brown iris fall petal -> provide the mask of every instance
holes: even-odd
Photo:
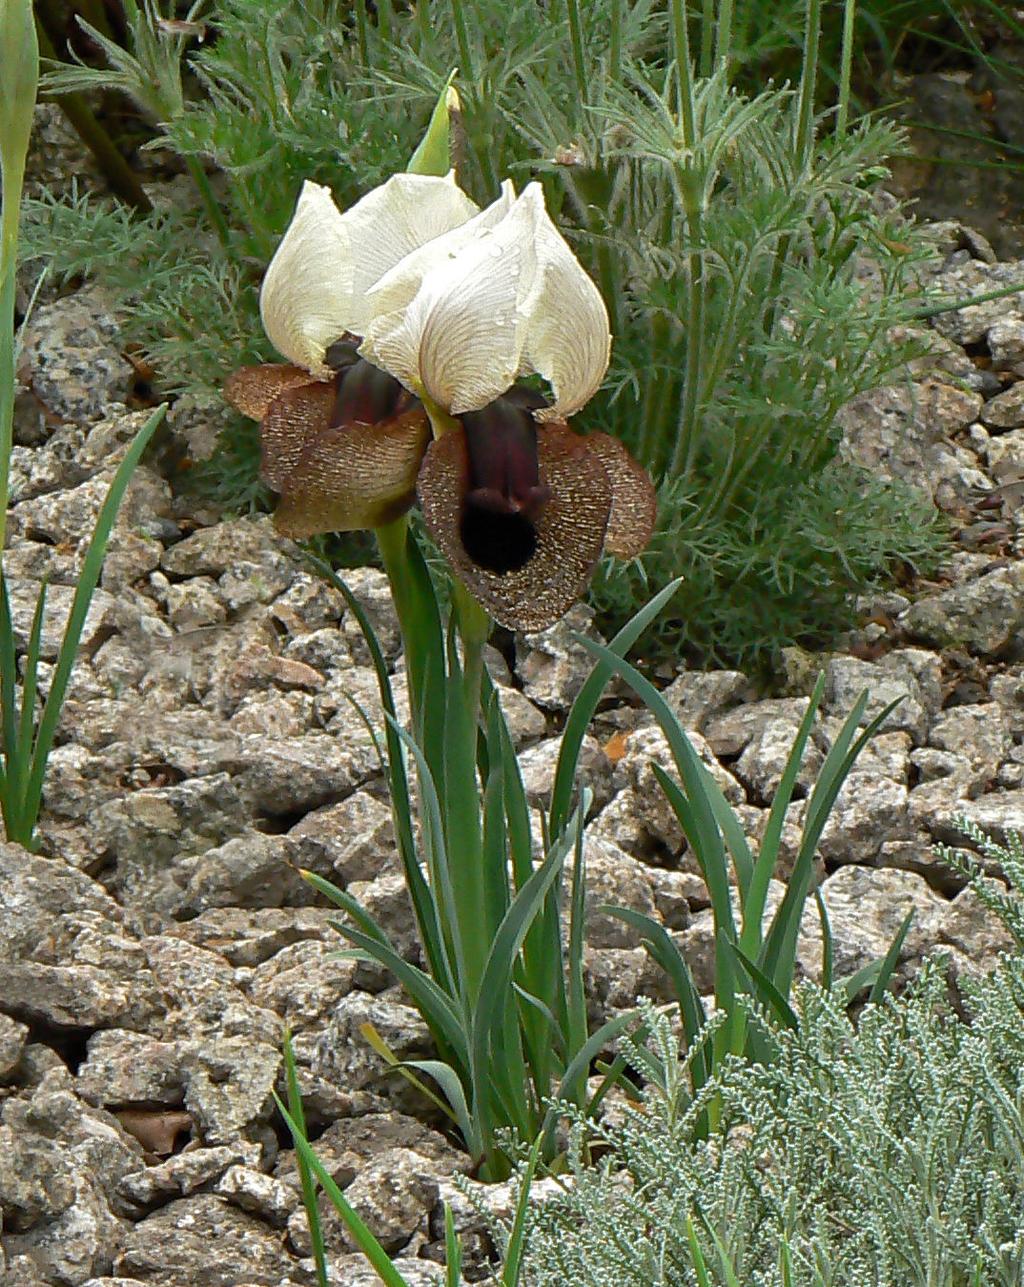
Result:
[[[285,535],[298,539],[325,532],[373,528],[398,518],[414,501],[417,472],[430,436],[429,422],[421,405],[387,374],[360,360],[346,361],[331,381],[319,381],[297,367],[270,364],[244,368],[234,373],[225,386],[225,398],[241,412],[261,421],[261,479],[281,495],[274,523]]]
[[[495,620],[513,629],[538,630],[553,624],[583,592],[602,551],[628,559],[640,553],[649,540],[656,518],[656,494],[647,473],[616,439],[602,433],[579,436],[563,422],[536,423],[532,413],[547,402],[527,387],[517,386],[482,410],[462,415],[460,426],[431,443],[429,422],[422,405],[389,375],[356,356],[353,346],[341,343],[329,350],[339,370],[325,382],[294,366],[272,364],[242,368],[228,380],[224,395],[233,406],[261,423],[261,478],[280,495],[274,523],[285,535],[300,538],[324,532],[373,528],[394,520],[409,508],[418,493],[427,528],[455,571]]]
[[[501,573],[482,566],[468,553],[464,537],[467,494],[472,494],[473,470],[465,429],[448,433],[430,445],[421,467],[417,489],[427,528],[456,572],[496,621],[512,629],[541,630],[559,619],[584,590],[603,549],[630,558],[644,548],[655,525],[656,499],[651,481],[616,440],[604,434],[577,435],[562,421],[536,427],[538,480],[549,496],[527,520],[532,528],[532,548],[521,565]]]

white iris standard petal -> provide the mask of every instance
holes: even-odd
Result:
[[[294,216],[271,262],[261,290],[261,315],[268,338],[284,357],[324,379],[331,373],[324,363],[325,349],[347,331],[361,336],[367,321],[366,292],[382,275],[420,246],[471,220],[479,209],[456,185],[453,172],[444,178],[400,173],[373,190],[343,214],[339,213],[327,188],[308,182],[303,185]]]
[[[554,394],[554,404],[536,414],[539,420],[564,420],[584,406],[597,391],[606,372],[610,356],[611,338],[607,309],[595,284],[582,268],[544,209],[542,189],[533,183],[523,193],[524,200],[533,188],[537,190],[533,231],[537,266],[529,297],[521,305],[526,333],[522,353],[528,368],[548,381]]]
[[[532,182],[514,202],[510,183],[504,186],[502,197],[466,224],[426,244],[399,263],[367,292],[368,318],[360,353],[415,391],[423,391],[453,415],[479,409],[503,394],[520,374],[539,373],[551,384],[555,405],[537,414],[543,419],[563,419],[584,405],[598,388],[608,364],[610,337],[607,313],[598,291],[546,214],[541,186]]]
[[[516,207],[512,185],[506,181],[500,198],[463,226],[427,244],[399,263],[366,294],[370,316],[360,354],[391,373],[413,391],[425,391],[435,402],[456,414],[482,407],[505,391],[515,378],[521,346],[517,312],[518,283],[533,261],[532,245],[510,214]]]

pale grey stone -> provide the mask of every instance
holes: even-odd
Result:
[[[863,722],[869,722],[894,700],[900,703],[886,716],[880,731],[906,731],[918,745],[926,738],[929,722],[929,704],[915,675],[907,668],[895,673],[892,662],[885,666],[852,657],[835,657],[826,666],[826,688],[822,709],[844,720],[864,691],[869,695]]]
[[[332,1256],[328,1268],[329,1287],[379,1287],[379,1277],[362,1254]],[[422,1259],[405,1256],[394,1257],[392,1263],[408,1287],[441,1287],[445,1280],[445,1271],[441,1266]]]
[[[906,786],[887,778],[877,778],[854,768],[839,792],[820,839],[819,851],[828,862],[870,864],[876,859],[883,840],[899,838],[909,833],[908,792]]]
[[[186,1073],[184,1068],[185,1050],[182,1042],[161,1042],[146,1034],[122,1029],[112,1029],[95,1033],[89,1040],[86,1058],[79,1067],[76,1078],[76,1090],[87,1102],[109,1108],[142,1104],[177,1106],[183,1102]]]
[[[543,709],[566,710],[583,685],[595,664],[595,658],[573,638],[573,634],[580,634],[603,642],[593,629],[593,611],[584,604],[576,604],[557,622],[546,630],[526,635],[524,656],[516,664],[526,697]]]
[[[253,970],[248,989],[253,1001],[262,1008],[280,1015],[290,1029],[296,1031],[309,1027],[321,1027],[340,999],[352,990],[358,967],[357,961],[339,958],[339,953],[346,944],[342,936],[332,932],[330,940],[306,940],[285,947]]]
[[[596,948],[585,945],[583,961],[585,990],[588,1006],[588,1019],[593,1029],[621,1012],[634,1010],[639,997],[647,997],[664,1004],[674,999],[669,980],[642,947],[618,948]]]
[[[436,1175],[451,1175],[458,1172],[468,1172],[472,1167],[472,1159],[463,1151],[454,1147],[444,1136],[415,1117],[399,1112],[377,1111],[332,1122],[314,1143],[318,1158],[339,1187],[345,1190],[368,1163],[382,1154],[396,1150],[413,1150],[419,1155],[430,1159]],[[279,1155],[273,1173],[276,1179],[295,1191],[300,1187],[294,1150],[286,1150]]]
[[[933,746],[961,756],[973,764],[984,766],[992,771],[1007,754],[1011,745],[1011,736],[1006,719],[998,702],[956,706],[943,712],[930,730],[929,743]]]
[[[299,1202],[295,1189],[268,1175],[249,1166],[234,1164],[227,1169],[214,1186],[214,1192],[242,1210],[254,1215],[275,1228],[283,1228]]]
[[[734,774],[747,788],[754,799],[769,805],[773,799],[787,767],[799,729],[799,722],[794,711],[794,717],[769,720],[757,729],[733,767]],[[803,794],[812,788],[818,776],[824,757],[816,743],[809,739],[804,749],[796,781],[797,790]]]
[[[4,1014],[0,1013],[0,1083],[7,1081],[16,1071],[21,1060],[29,1033],[28,1027]]]
[[[991,675],[989,686],[990,695],[999,704],[1011,735],[1018,739],[1024,737],[1024,666],[1008,666],[1003,673]]]
[[[662,696],[683,727],[703,732],[708,719],[717,716],[748,698],[750,694],[750,682],[741,672],[721,670],[702,672],[684,671],[662,691]]]
[[[528,799],[531,804],[546,807],[549,803],[562,743],[560,738],[549,738],[525,749],[519,757],[520,769]],[[583,738],[577,764],[577,783],[589,789],[594,795],[594,807],[599,809],[610,799],[612,792],[612,765],[598,742],[589,734]]]
[[[312,940],[337,944],[337,935],[327,922],[339,914],[335,908],[283,908],[245,909],[229,908],[210,908],[191,920],[167,927],[164,933],[215,952],[235,967],[253,967],[269,960],[291,945]]]
[[[281,558],[292,561],[295,575],[300,572],[295,544],[277,533],[270,518],[262,516],[223,521],[209,528],[201,528],[166,551],[162,561],[163,570],[174,576],[185,577],[200,575],[218,578],[241,562],[258,565],[266,561],[277,567]]]
[[[671,854],[677,855],[682,852],[685,841],[679,822],[656,778],[651,766],[654,761],[674,780],[678,781],[678,773],[666,739],[658,728],[642,728],[629,735],[624,754],[615,767],[615,782],[634,790],[629,802],[635,809],[635,818],[649,834]],[[746,802],[746,794],[741,784],[717,761],[708,744],[699,733],[689,731],[688,736],[695,752],[715,780],[730,804],[735,806]],[[630,852],[628,840],[616,841]]]
[[[143,940],[142,947],[153,974],[159,980],[167,1011],[159,1036],[165,1040],[180,1039],[253,1042],[254,1046],[278,1043],[281,1023],[276,1015],[257,1006],[243,992],[235,969],[219,954],[172,936],[152,935]]]
[[[401,635],[388,579],[385,573],[375,568],[346,569],[343,579],[365,612],[386,658],[390,661],[396,660],[401,648]],[[370,654],[355,616],[347,611],[340,625],[348,643],[353,659],[358,665],[370,665]]]
[[[216,1194],[199,1194],[174,1201],[136,1225],[128,1233],[122,1253],[117,1257],[113,1268],[117,1274],[131,1276],[152,1287],[242,1287],[281,1287],[298,1268],[281,1244],[280,1235],[262,1221],[242,1211]],[[308,1283],[312,1281],[304,1276],[297,1281]]]
[[[1017,317],[1008,317],[997,320],[989,328],[985,337],[994,368],[1012,371],[1024,377],[1024,319]]]
[[[651,877],[643,864],[602,836],[586,834],[584,844],[586,928],[586,939],[593,948],[634,947],[638,939],[637,931],[618,918],[596,911],[600,904],[621,905],[660,921]]]
[[[0,1131],[0,1203],[4,1210],[4,1249],[13,1259],[25,1254],[36,1264],[44,1283],[76,1284],[107,1271],[128,1230],[115,1190],[124,1176],[142,1166],[141,1150],[110,1115],[87,1107],[66,1089],[51,1090],[46,1078],[29,1099],[13,1098],[4,1103]]]
[[[835,978],[847,977],[866,965],[885,956],[906,914],[913,909],[914,918],[900,957],[902,963],[919,963],[928,946],[934,942],[946,917],[948,903],[930,888],[921,876],[906,871],[849,866],[841,869],[825,881],[821,891],[828,911],[833,938]]]
[[[84,423],[97,419],[108,403],[126,401],[134,381],[133,369],[120,352],[119,323],[114,314],[110,297],[98,286],[91,286],[37,308],[29,319],[22,336],[22,364],[34,394],[57,420]]]
[[[423,1100],[402,1077],[395,1075],[372,1049],[360,1032],[362,1025],[370,1022],[395,1055],[401,1060],[431,1058],[436,1055],[427,1027],[414,1007],[389,995],[372,997],[353,991],[339,1001],[315,1048],[311,1064],[312,1072],[319,1077],[343,1086],[348,1090],[373,1090],[401,1106],[408,1104],[417,1112],[423,1107]]]
[[[125,1200],[140,1206],[147,1206],[173,1196],[185,1196],[221,1177],[228,1168],[239,1164],[240,1153],[237,1147],[221,1145],[214,1147],[187,1148],[163,1161],[126,1175],[118,1184],[118,1192]]]
[[[1020,284],[1021,293],[1008,295],[937,314],[930,320],[937,331],[961,345],[972,344],[982,340],[996,323],[1008,319],[1019,319],[1024,309],[1024,263],[986,263],[968,259],[953,265],[936,279],[937,287],[954,299],[968,299]]]
[[[174,909],[177,915],[195,914],[205,909],[222,907],[257,908],[311,905],[317,897],[315,892],[301,877],[293,861],[295,847],[288,837],[251,830],[197,856],[190,868],[187,885]]]
[[[302,866],[345,887],[352,881],[367,881],[398,867],[398,857],[394,837],[391,809],[375,796],[364,790],[354,792],[343,801],[310,812],[288,832],[288,837],[296,844],[297,860]]]
[[[941,456],[949,453],[943,443],[976,419],[984,401],[980,395],[940,380],[927,379],[914,385],[906,384],[875,389],[857,396],[840,411],[838,421],[843,432],[841,455],[877,475],[900,479],[934,496],[937,465]]]
[[[406,1247],[416,1232],[426,1230],[428,1214],[438,1199],[438,1187],[433,1160],[409,1148],[391,1148],[368,1160],[345,1190],[345,1196],[387,1252],[393,1256]],[[344,1222],[325,1195],[320,1197],[320,1221],[325,1244],[332,1252],[355,1250],[356,1245]],[[289,1241],[300,1255],[310,1255],[311,1248],[305,1212],[301,1208],[294,1211],[288,1222]]]
[[[937,647],[963,647],[982,655],[997,655],[1019,640],[1024,626],[1024,564],[995,567],[986,575],[919,600],[901,616],[899,624],[911,635]]]
[[[47,661],[55,661],[59,652],[75,592],[73,586],[50,584],[46,594],[46,608],[40,642],[40,657]],[[10,604],[15,645],[19,652],[26,650],[37,605],[40,583],[9,578],[7,582]],[[86,648],[96,643],[103,632],[114,628],[114,598],[104,590],[97,589],[92,596],[81,634],[81,645]]]
[[[383,930],[394,948],[403,958],[417,964],[422,962],[414,914],[404,875],[397,872],[388,872],[366,882],[358,881],[350,883],[348,891]],[[387,985],[388,976],[371,967],[370,977],[380,979],[373,987],[367,983],[367,975],[360,975],[358,985],[367,990],[379,991]],[[336,949],[346,945],[340,936],[335,945]]]
[[[272,614],[288,631],[293,638],[327,628],[337,635],[340,621],[347,609],[343,595],[324,579],[303,571],[296,571],[288,588],[272,604]]]
[[[336,627],[326,627],[311,632],[295,635],[285,646],[282,652],[283,656],[301,661],[324,674],[331,671],[343,670],[353,664],[348,638]]]
[[[272,1096],[281,1066],[280,1032],[274,1044],[256,1042],[246,1037],[218,1037],[199,1043],[192,1055],[184,1104],[198,1125],[206,1144],[236,1144],[240,1139],[252,1141],[264,1138],[263,1127],[269,1120],[274,1108]]]
[[[1024,382],[1017,382],[1003,392],[988,400],[980,410],[980,418],[984,424],[996,429],[1012,429],[1024,426]]]
[[[808,698],[783,698],[745,703],[713,718],[706,722],[704,734],[708,745],[715,756],[738,756],[768,725],[781,722],[797,728],[808,707]]]

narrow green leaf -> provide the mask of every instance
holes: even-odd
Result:
[[[900,954],[914,918],[913,907],[906,915],[881,963],[878,975],[873,984],[868,999],[870,1003],[879,1003],[883,998],[891,980],[899,959]]]
[[[123,497],[136,466],[166,414],[167,404],[163,404],[154,411],[131,444],[116,471],[99,512],[93,533],[86,551],[49,689],[36,733],[31,770],[25,791],[24,808],[33,828],[37,818],[47,763],[63,705],[68,683],[92,597],[101,573],[107,545]]]
[[[686,1220],[686,1227],[687,1241],[694,1270],[697,1277],[698,1287],[711,1287],[705,1259],[699,1243],[692,1219],[688,1213]]]
[[[526,1236],[526,1221],[531,1185],[539,1163],[543,1139],[542,1135],[538,1135],[532,1146],[521,1176],[520,1187],[513,1221],[505,1253],[501,1282],[501,1287],[518,1287]]]
[[[461,1268],[461,1244],[456,1234],[453,1215],[449,1204],[445,1203],[444,1208],[445,1230],[445,1256],[446,1260],[445,1281],[446,1287],[459,1287],[462,1281]]]
[[[347,1200],[341,1190],[321,1162],[276,1093],[274,1099],[280,1112],[291,1132],[297,1152],[316,1176],[357,1245],[387,1287],[409,1287],[407,1280],[396,1270],[390,1258],[372,1232]]]
[[[297,1150],[296,1156],[304,1207],[307,1217],[317,1278],[319,1287],[328,1287],[328,1280],[325,1249],[317,1199],[317,1185],[311,1170],[303,1155]],[[305,1121],[290,1030],[286,1029],[284,1035],[283,1049],[289,1110],[293,1121],[303,1139],[308,1143]]]
[[[767,976],[751,961],[737,944],[726,939],[719,939],[718,950],[731,950],[749,981],[749,990],[752,996],[773,1013],[778,1021],[792,1030],[796,1030],[799,1025],[798,1018],[786,999]]]
[[[584,738],[613,669],[600,660],[585,682],[572,704],[563,731],[552,791],[549,826],[553,836],[557,838],[568,823],[579,756]],[[608,647],[613,654],[624,655],[675,593],[682,581],[681,577],[669,584],[636,614],[611,640]]]
[[[834,961],[834,942],[829,915],[820,888],[815,888],[814,895],[818,911],[822,938],[822,976],[821,985],[827,991],[831,990],[833,983]]]
[[[617,917],[638,931],[642,943],[654,961],[668,974],[679,1007],[687,1051],[699,1045],[700,1049],[694,1059],[694,1090],[700,1089],[711,1075],[711,1057],[702,1036],[707,1020],[702,1000],[688,965],[670,934],[661,923],[634,909],[613,905],[603,905],[597,910]]]

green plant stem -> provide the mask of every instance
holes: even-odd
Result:
[[[612,0],[610,21],[608,68],[609,80],[614,87],[620,83],[622,74],[622,28],[623,16],[622,9],[624,0]]]
[[[711,74],[714,49],[715,27],[715,0],[703,0],[701,23],[700,75],[705,78]]]
[[[715,69],[723,69],[727,68],[731,55],[733,38],[733,0],[720,0],[716,33],[716,44]]]
[[[15,309],[17,249],[20,203],[24,174],[24,156],[19,160],[11,157],[3,169],[2,212],[0,216],[0,556],[4,550],[9,489],[9,474],[13,437],[13,423],[16,371]]]
[[[451,0],[452,13],[458,51],[461,63],[460,72],[465,83],[475,88],[475,69],[462,0]]]
[[[805,173],[811,161],[814,138],[815,102],[820,41],[821,11],[822,0],[806,0],[805,37],[799,93],[799,106],[797,130],[797,153],[801,171]]]
[[[199,160],[193,156],[185,156],[184,160],[190,175],[198,191],[208,217],[222,246],[227,250],[230,246],[231,238],[230,231],[223,212],[214,195],[207,176]]]
[[[566,0],[566,10],[570,36],[574,74],[576,79],[577,91],[581,104],[589,100],[589,83],[587,73],[579,4],[579,0]]]
[[[463,674],[467,705],[473,716],[474,724],[479,713],[483,672],[483,651],[491,632],[492,623],[487,613],[460,580],[452,579],[452,602],[463,646]]]
[[[693,72],[690,51],[686,0],[671,0],[671,14],[673,53],[676,65],[678,109],[682,124],[684,146],[691,150],[694,146],[696,134]]]
[[[79,93],[67,93],[55,97],[61,109],[79,137],[93,156],[114,193],[134,208],[145,213],[152,211],[152,204],[132,170],[96,118],[85,99]],[[52,42],[41,20],[37,17],[36,28],[41,56],[55,60],[57,56]]]
[[[840,71],[836,120],[836,134],[841,137],[846,133],[849,108],[853,52],[855,36],[856,0],[846,0],[844,8]]]

